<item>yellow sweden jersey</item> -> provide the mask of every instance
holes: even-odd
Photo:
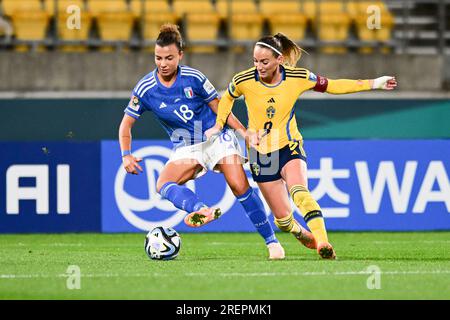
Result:
[[[258,73],[255,67],[239,73],[233,77],[233,79],[228,88],[228,92],[233,98],[237,98],[243,94],[247,107],[249,120],[248,129],[258,131],[263,137],[258,148],[259,152],[264,154],[278,150],[289,144],[302,140],[302,137],[298,129],[294,111],[294,105],[299,95],[304,92],[315,87],[317,82],[316,76],[307,69],[293,67],[281,66],[282,80],[278,85],[269,85],[262,82],[259,78]]]

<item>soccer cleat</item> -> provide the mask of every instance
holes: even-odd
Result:
[[[306,247],[310,249],[316,249],[317,247],[316,241],[315,238],[312,233],[307,230],[301,226],[300,225],[301,232],[297,234],[293,234],[296,238],[298,240]]]
[[[331,244],[330,243],[322,242],[324,243],[320,243],[317,247],[317,251],[321,258],[326,259],[336,259],[336,255],[334,250]]]
[[[193,227],[200,227],[210,222],[219,218],[222,214],[220,208],[214,208],[204,207],[199,210],[195,212],[193,212],[187,215],[184,219],[184,221],[188,226]]]
[[[267,247],[269,251],[269,260],[281,260],[285,258],[285,253],[284,249],[279,242],[272,242],[267,245]]]

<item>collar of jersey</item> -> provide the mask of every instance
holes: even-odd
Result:
[[[160,80],[158,76],[158,70],[156,67],[153,73],[158,85],[158,87],[163,88],[161,89],[169,90],[174,88],[179,80],[180,76],[181,69],[179,65],[177,68],[177,73],[175,82],[169,87],[166,86],[161,83]]]
[[[260,79],[259,76],[258,72],[257,71],[255,67],[255,75],[256,81],[258,81],[263,85],[266,87],[270,88],[274,88],[278,86],[286,79],[285,69],[281,64],[280,66],[280,70],[282,75],[282,79],[276,84],[275,85],[271,85],[267,84]]]

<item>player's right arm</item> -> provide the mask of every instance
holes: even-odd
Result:
[[[123,165],[125,169],[128,173],[134,174],[138,174],[138,170],[143,171],[141,167],[138,163],[142,161],[142,159],[134,157],[131,153],[131,141],[132,139],[131,130],[133,126],[136,121],[136,119],[132,117],[127,114],[125,114],[123,118],[119,127],[119,141],[122,154],[122,159]]]

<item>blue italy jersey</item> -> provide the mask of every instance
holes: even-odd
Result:
[[[207,104],[219,96],[214,87],[204,75],[198,70],[185,66],[179,66],[175,82],[169,88],[161,84],[157,75],[157,69],[147,75],[138,82],[133,91],[131,99],[124,111],[127,115],[137,119],[146,111],[152,111],[156,117],[168,134],[175,148],[182,146],[195,144],[204,141],[204,132],[215,124],[216,119],[216,115]]]

